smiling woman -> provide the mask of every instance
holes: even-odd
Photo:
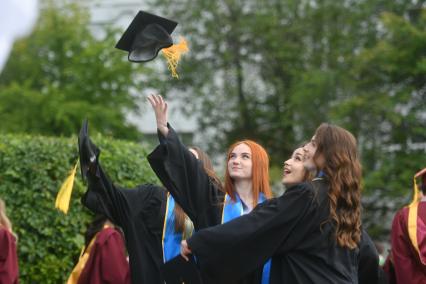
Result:
[[[272,197],[269,182],[269,158],[264,148],[255,142],[250,140],[244,140],[235,143],[229,147],[227,158],[227,169],[225,173],[225,178],[224,187],[226,192],[235,203],[240,198],[243,206],[243,208],[247,206],[245,213],[251,212],[249,211],[258,204],[260,199],[264,200]]]
[[[289,159],[284,162],[283,174],[282,183],[287,187],[291,186],[304,181],[307,179],[308,172],[304,166],[304,155],[303,148],[297,148]]]
[[[201,273],[213,283],[232,283],[242,275],[248,273],[272,257],[269,284],[284,283],[378,283],[381,272],[378,266],[378,255],[370,238],[362,227],[357,212],[360,208],[361,179],[356,140],[350,132],[337,126],[324,124],[317,129],[312,140],[303,149],[297,148],[291,158],[285,162],[283,182],[290,186],[282,196],[268,200],[260,204],[249,213],[222,225],[197,231],[192,237],[182,242],[181,255],[186,256],[192,252],[197,260]],[[310,182],[304,182],[305,167],[309,164],[317,165],[319,175]],[[350,219],[341,220],[343,212],[345,218],[348,211],[352,214]],[[353,202],[349,208],[348,200]]]
[[[154,171],[170,193],[181,206],[195,224],[200,224],[200,227],[208,227],[228,222],[249,212],[258,204],[263,202],[272,196],[269,184],[269,159],[265,149],[254,141],[246,140],[237,142],[230,146],[227,155],[227,165],[224,184],[225,194],[207,174],[187,147],[181,143],[177,135],[167,120],[167,104],[160,95],[152,95],[147,98],[155,111],[160,144],[150,155],[148,159]],[[265,261],[244,275],[239,276],[234,283],[269,283],[270,261]],[[207,279],[203,279],[205,283],[210,283]]]

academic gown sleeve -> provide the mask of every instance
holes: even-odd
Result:
[[[103,214],[115,224],[125,229],[129,224],[129,220],[133,219],[134,215],[143,210],[144,206],[150,204],[150,200],[159,188],[153,185],[141,185],[134,189],[122,188],[113,184],[99,163],[96,166],[96,171],[90,171],[87,173],[88,185],[88,189],[82,199],[82,204],[93,212]]]
[[[240,279],[258,267],[263,265],[267,259],[277,254],[285,253],[298,238],[307,232],[310,228],[308,220],[312,218],[315,211],[316,204],[313,200],[313,191],[310,184],[305,183],[290,188],[281,197],[268,200],[258,206],[250,213],[219,226],[204,229],[197,232],[187,241],[196,258],[204,277],[210,279],[211,283],[231,283]],[[307,226],[295,226],[303,221]]]
[[[193,223],[196,230],[221,223],[222,206],[224,198],[224,194],[210,178],[205,171],[201,162],[190,152],[186,146],[182,144],[173,128],[168,124],[169,130],[167,137],[162,136],[160,132],[158,132],[160,143],[153,152],[148,155],[148,160],[152,168],[165,187],[171,194],[175,200],[183,209]]]
[[[0,283],[5,283],[18,284],[18,264],[16,248],[16,242],[12,234],[5,229],[0,227]]]
[[[383,284],[387,282],[383,271],[381,267],[380,269],[378,254],[374,244],[367,232],[363,229],[362,231],[361,240],[359,247],[358,275],[358,282],[364,284],[374,284],[383,283]]]

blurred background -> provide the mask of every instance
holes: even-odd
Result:
[[[9,214],[24,245],[26,234],[36,234],[38,229],[27,230],[13,209],[24,206],[25,198],[17,200],[10,194],[19,183],[20,169],[11,174],[10,160],[27,159],[27,155],[14,156],[11,141],[27,145],[35,137],[57,138],[67,145],[69,160],[65,159],[49,186],[49,194],[42,198],[52,203],[51,214],[60,215],[53,208],[54,197],[61,182],[75,159],[75,136],[78,132],[83,118],[89,118],[91,131],[102,141],[125,140],[116,150],[125,162],[126,156],[120,147],[137,147],[148,152],[157,144],[155,118],[146,100],[146,94],[157,93],[164,95],[170,103],[170,122],[182,136],[185,143],[198,145],[215,158],[218,172],[222,173],[226,149],[232,142],[245,138],[256,140],[267,148],[271,158],[271,180],[278,195],[281,189],[282,164],[299,144],[310,139],[320,122],[335,123],[350,130],[358,139],[364,174],[363,215],[364,225],[376,241],[388,242],[392,218],[396,211],[411,199],[414,174],[426,165],[426,3],[420,0],[308,0],[197,0],[148,0],[95,0],[73,1],[25,0],[0,2],[0,132],[3,137],[0,147],[0,184],[0,195],[11,205]],[[179,79],[172,78],[162,55],[145,65],[127,62],[127,54],[113,47],[139,9],[176,20],[179,24],[173,35],[176,42],[180,34],[188,41],[190,52],[184,55],[178,67]],[[71,269],[82,240],[73,238],[73,245],[63,252],[63,257],[72,251],[67,265],[55,270],[59,276],[53,277],[49,269],[32,271],[51,276],[45,283],[60,283]],[[142,182],[132,167],[116,171],[116,181],[132,184]],[[21,252],[21,263],[44,258],[29,249]],[[23,264],[23,283],[39,283]],[[68,234],[77,234],[84,229],[79,222]],[[63,219],[79,215],[81,209],[76,209]],[[32,189],[26,198],[31,198],[31,192],[44,190],[40,186]],[[57,233],[55,229],[46,236],[40,235],[35,241]],[[84,192],[84,184],[78,183],[79,193]],[[156,180],[150,172],[148,180]],[[18,190],[29,190],[25,185]],[[54,253],[50,248],[44,254]],[[58,227],[67,225],[60,221]],[[82,206],[76,201],[74,207]]]

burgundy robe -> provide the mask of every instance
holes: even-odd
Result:
[[[122,284],[130,284],[130,278],[129,265],[126,258],[124,242],[122,236],[116,229],[110,228],[105,228],[97,234],[95,242],[89,255],[89,258],[78,280],[78,284],[103,284],[107,283]]]
[[[416,283],[417,284],[426,283],[426,265],[422,264],[418,253],[415,249],[409,237],[408,230],[408,218],[409,208],[405,207],[396,213],[392,226],[392,243],[393,271],[394,275],[389,275],[390,281],[394,280],[398,284]],[[417,229],[417,240],[420,253],[425,264],[426,262],[426,202],[419,202],[418,208]]]
[[[18,278],[19,274],[17,253],[16,246],[16,241],[13,235],[9,231],[4,228],[0,228],[0,283],[5,284],[15,284],[19,283]]]

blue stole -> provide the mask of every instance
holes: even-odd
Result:
[[[238,194],[235,194],[236,198],[236,202],[234,202],[228,194],[226,194],[222,216],[222,224],[234,219],[243,215],[243,204]],[[261,284],[269,284],[271,264],[271,258],[265,264],[263,268]],[[258,204],[264,202],[266,198],[263,193],[259,194]]]
[[[163,261],[166,262],[180,254],[180,248],[181,242],[183,238],[183,233],[175,233],[175,217],[174,212],[175,202],[172,196],[168,193],[164,223],[162,240],[163,254]]]

